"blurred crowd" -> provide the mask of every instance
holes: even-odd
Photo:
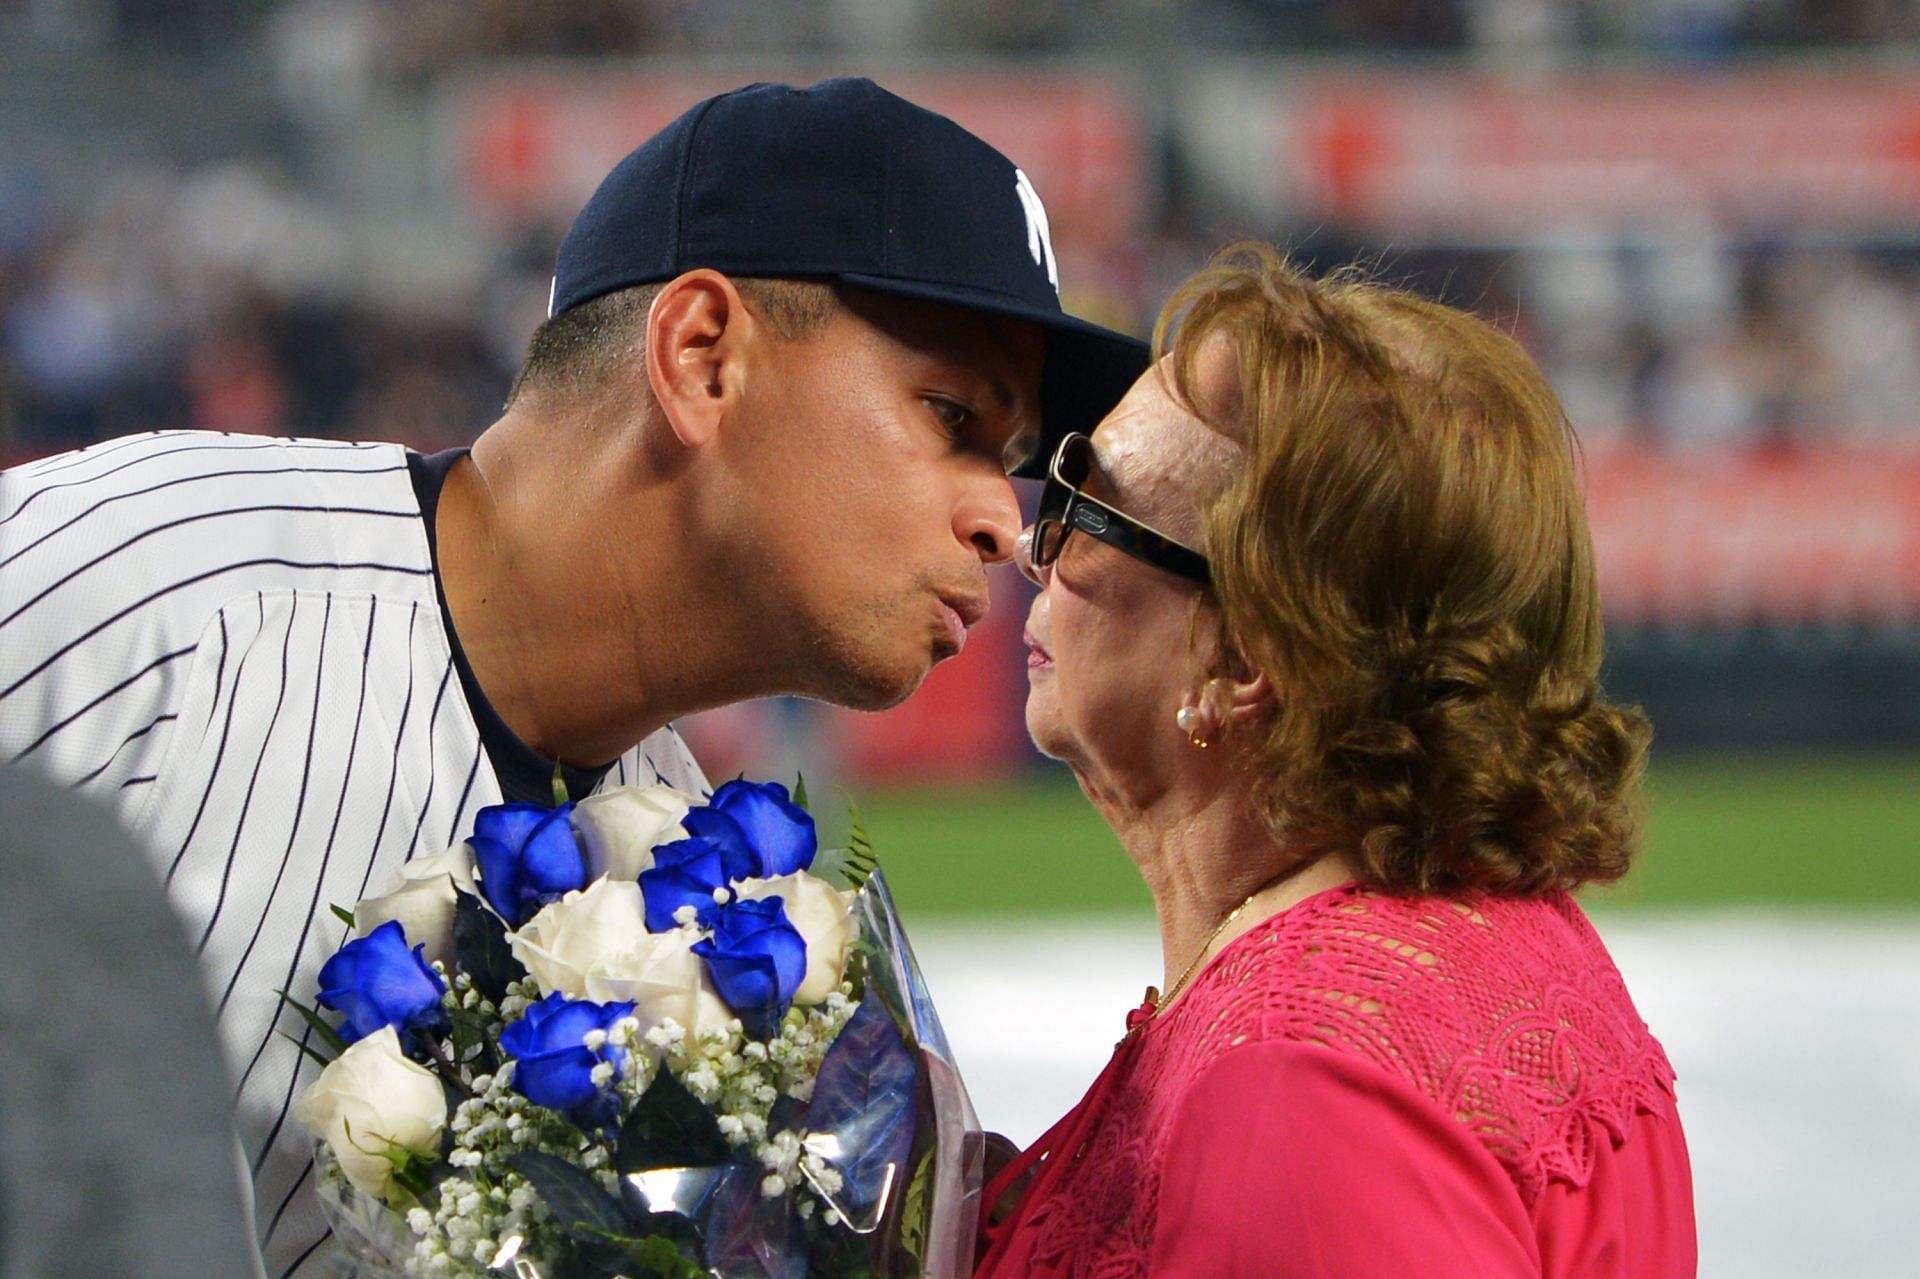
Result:
[[[352,221],[338,185],[271,151],[246,159],[161,155],[63,181],[0,146],[0,459],[30,456],[128,431],[173,427],[396,439],[429,448],[467,440],[493,418],[543,303],[557,226],[494,227],[460,284],[428,297],[368,296],[354,267]],[[1901,46],[1920,32],[1912,0],[1197,0],[1172,7],[1153,0],[598,0],[556,5],[488,0],[0,0],[0,40],[219,63],[224,52],[265,67],[290,137],[350,118],[359,98],[499,55],[563,58],[635,53],[895,48],[1074,52],[1155,23],[1173,23],[1193,47],[1405,52],[1620,47],[1693,58],[1780,46]],[[1671,449],[1734,444],[1773,447],[1838,437],[1920,438],[1920,240],[1855,243],[1731,236],[1706,225],[1562,241],[1380,249],[1327,226],[1261,226],[1230,208],[1205,207],[1181,186],[1183,167],[1169,145],[1149,223],[1120,250],[1060,247],[1072,307],[1145,332],[1164,289],[1236,233],[1276,239],[1325,267],[1359,257],[1384,276],[1489,314],[1535,351],[1588,438],[1628,437]]]
[[[1368,257],[1358,248],[1321,255],[1329,265],[1358,256],[1395,281],[1490,317],[1525,344],[1544,367],[1581,435],[1590,443],[1624,439],[1672,451],[1720,447],[1780,448],[1842,441],[1920,443],[1920,244],[1745,243],[1717,238],[1710,227],[1656,238],[1537,244],[1509,250],[1417,251]]]
[[[79,204],[43,206],[29,189],[4,202],[9,224],[0,228],[0,452],[28,456],[131,431],[176,428],[406,440],[424,447],[464,442],[490,421],[519,352],[491,346],[483,317],[416,314],[357,296],[341,286],[339,237],[326,207],[253,167],[117,175]]]
[[[1534,47],[1573,51],[1626,50],[1707,60],[1782,49],[1882,46],[1920,40],[1920,7],[1911,0],[1184,0],[1174,5],[1161,0],[571,0],[567,3],[529,3],[525,0],[22,0],[0,0],[0,18],[10,18],[44,36],[79,43],[137,43],[198,53],[255,40],[265,33],[326,29],[329,46],[355,45],[373,75],[402,77],[491,56],[787,51],[865,51],[888,46],[938,51],[1064,51],[1111,48],[1149,25],[1185,44],[1238,49],[1463,52]]]
[[[340,234],[325,203],[256,167],[227,167],[118,177],[76,204],[48,204],[22,188],[10,193],[0,234],[0,452],[23,457],[134,430],[174,427],[404,440],[425,448],[464,442],[492,420],[540,311],[549,259],[538,244],[498,255],[462,305],[409,309],[343,289]],[[1713,239],[1371,253],[1323,229],[1294,237],[1299,252],[1325,267],[1359,256],[1381,275],[1486,314],[1521,339],[1544,364],[1582,434],[1595,443],[1622,434],[1670,449],[1920,436],[1920,248],[1727,244]],[[1133,245],[1134,267],[1084,276],[1076,304],[1145,331],[1171,278],[1201,260],[1221,239],[1168,219]]]

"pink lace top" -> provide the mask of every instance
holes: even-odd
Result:
[[[1364,1276],[1392,1274],[1666,1279],[1695,1273],[1691,1178],[1667,1058],[1635,1011],[1616,968],[1582,911],[1564,894],[1537,900],[1394,898],[1349,885],[1321,893],[1258,925],[1223,949],[1175,1006],[1129,1033],[1088,1095],[988,1190],[989,1204],[1024,1171],[1035,1174],[1012,1216],[991,1230],[978,1276]]]

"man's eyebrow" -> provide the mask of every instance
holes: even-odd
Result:
[[[1008,381],[1001,377],[989,375],[986,379],[989,390],[1003,411],[1011,412],[1017,405],[1018,399]]]
[[[922,349],[934,358],[957,368],[963,369],[983,383],[1002,411],[1011,412],[1019,405],[1022,398],[1015,393],[1012,383],[1005,377],[989,370],[979,352],[970,352],[949,341],[937,340],[925,344]],[[1012,353],[996,344],[995,354],[1010,357]]]

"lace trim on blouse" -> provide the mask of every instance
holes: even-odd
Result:
[[[1395,898],[1348,886],[1310,899],[1257,927],[1220,954],[1172,1017],[1160,1071],[1194,1075],[1236,1045],[1264,1039],[1309,1041],[1366,1058],[1412,1085],[1465,1125],[1508,1171],[1529,1208],[1552,1179],[1583,1187],[1595,1166],[1594,1122],[1618,1145],[1635,1114],[1672,1093],[1675,1072],[1632,1004],[1618,971],[1583,912],[1563,893],[1542,900]]]
[[[1621,1143],[1635,1114],[1673,1092],[1673,1068],[1631,1003],[1620,975],[1584,914],[1565,894],[1529,900],[1399,898],[1348,885],[1313,896],[1237,938],[1204,970],[1179,1004],[1147,1025],[1121,1052],[1133,1057],[1076,1126],[1077,1148],[1048,1155],[1072,1162],[1029,1218],[1037,1261],[1068,1260],[1075,1275],[1134,1274],[1151,1251],[1160,1172],[1185,1085],[1228,1052],[1265,1041],[1311,1042],[1370,1061],[1416,1088],[1465,1125],[1506,1170],[1529,1210],[1552,1180],[1583,1187],[1592,1174],[1601,1139]]]

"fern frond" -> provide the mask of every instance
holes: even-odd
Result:
[[[843,870],[856,891],[862,887],[877,868],[878,861],[872,840],[865,827],[856,804],[851,795],[844,792],[849,814],[848,851]]]

